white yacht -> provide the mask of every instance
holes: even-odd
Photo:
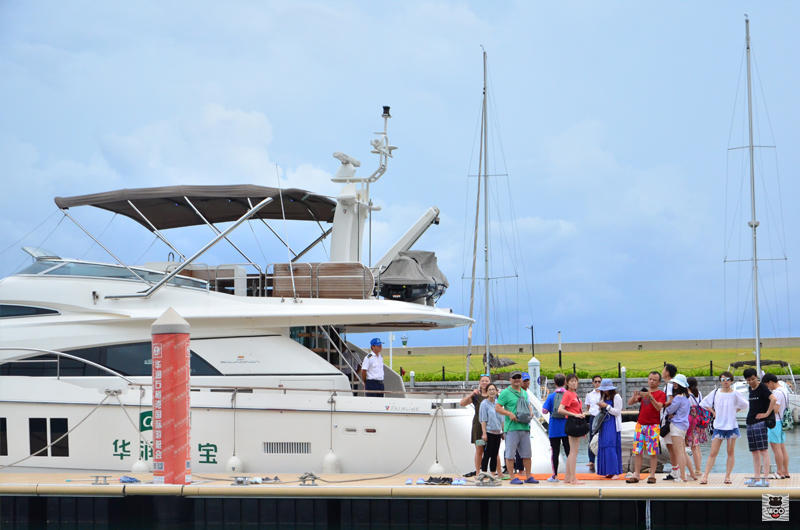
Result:
[[[302,190],[244,186],[188,186],[124,190],[54,200],[64,215],[83,229],[71,210],[84,205],[101,208],[136,220],[169,247],[176,259],[142,266],[126,266],[100,240],[83,230],[113,257],[115,264],[68,259],[30,247],[33,264],[0,281],[0,469],[45,468],[147,471],[152,458],[151,324],[171,307],[191,325],[191,443],[193,472],[344,472],[391,473],[462,472],[471,469],[473,448],[468,441],[473,409],[458,407],[458,399],[407,392],[399,375],[385,366],[386,397],[363,397],[358,368],[364,352],[344,339],[345,333],[447,328],[466,325],[471,320],[435,304],[447,285],[431,253],[409,250],[423,232],[438,220],[438,209],[430,208],[373,268],[361,264],[363,231],[373,208],[368,189],[383,175],[394,147],[389,145],[385,130],[390,108],[384,107],[384,129],[371,143],[380,165],[370,177],[355,177],[358,161],[341,153],[333,154],[342,163],[333,180],[344,185],[336,201]],[[268,223],[272,219],[314,222],[322,235],[289,262],[258,265],[228,239],[228,234],[244,222],[262,223],[281,239]],[[206,223],[217,236],[190,257],[180,252],[164,231]],[[224,238],[243,256],[244,262],[205,266],[197,258]],[[531,434],[537,454],[534,471],[548,470],[547,436],[537,423]],[[330,236],[330,262],[300,263],[308,249]],[[234,222],[222,230],[216,224]]]

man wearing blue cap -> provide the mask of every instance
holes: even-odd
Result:
[[[378,338],[373,338],[370,342],[370,351],[362,362],[361,371],[361,375],[362,379],[365,383],[365,395],[373,397],[384,397],[384,365],[383,358],[381,354],[382,348],[382,341]]]

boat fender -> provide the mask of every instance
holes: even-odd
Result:
[[[324,473],[341,473],[341,465],[340,460],[336,454],[335,454],[332,449],[324,456],[322,464],[322,469]]]
[[[431,475],[440,475],[445,473],[445,471],[444,467],[440,464],[438,460],[436,460],[431,466],[428,471]]]
[[[238,457],[234,455],[227,461],[226,466],[226,470],[229,472],[233,472],[238,473],[243,472],[243,464],[242,460]]]
[[[131,472],[135,474],[140,473],[148,473],[151,471],[148,463],[140,459],[139,459],[131,466]]]

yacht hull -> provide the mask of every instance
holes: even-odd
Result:
[[[427,473],[437,459],[447,473],[462,473],[472,468],[474,447],[470,442],[473,408],[461,408],[453,401],[407,398],[397,399],[331,395],[326,392],[257,392],[250,394],[237,394],[234,407],[231,392],[192,392],[191,421],[192,473],[247,472],[257,474],[323,472],[323,462],[332,450],[342,473]],[[103,396],[94,389],[79,389],[72,397],[38,396],[38,402],[27,402],[0,389],[1,416],[6,418],[8,455],[0,456],[0,467],[23,460],[18,466],[43,468],[129,471],[139,458],[152,466],[151,410],[148,398],[138,402],[139,390],[131,389],[120,396],[124,408],[113,395],[100,405]],[[549,444],[539,425],[533,425],[534,472],[548,472]],[[54,430],[52,420],[64,421],[71,431],[66,441],[42,452],[42,456],[29,456],[46,442],[53,443],[60,434]],[[235,470],[227,464],[233,455],[240,459],[242,466]],[[45,431],[36,433],[37,419],[44,419]],[[39,386],[43,381],[38,377],[32,384]]]

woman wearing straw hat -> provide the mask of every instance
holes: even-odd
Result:
[[[601,397],[598,403],[601,413],[606,412],[598,433],[598,449],[596,457],[596,473],[609,478],[622,473],[621,434],[621,413],[623,406],[622,398],[616,392],[616,388],[610,379],[603,379],[598,389],[601,393]]]
[[[677,468],[680,472],[680,479],[675,477],[675,482],[686,481],[687,456],[685,452],[684,440],[689,426],[689,413],[691,408],[691,404],[687,396],[688,392],[688,381],[684,374],[678,374],[671,380],[674,384],[673,389],[673,401],[665,410],[671,421],[670,433],[671,433],[676,456],[676,464]],[[692,480],[697,480],[693,470],[689,468],[690,476]]]

